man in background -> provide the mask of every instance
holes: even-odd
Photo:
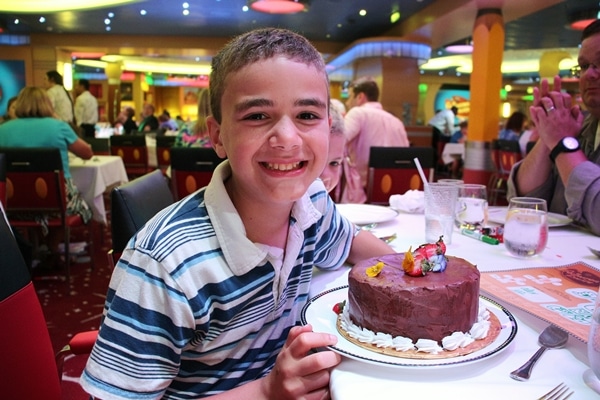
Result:
[[[157,118],[154,114],[155,110],[154,106],[151,104],[144,104],[141,117],[143,117],[138,127],[138,131],[142,132],[155,131],[159,128],[159,122]]]
[[[72,100],[69,94],[63,86],[63,76],[55,70],[46,71],[45,80],[45,84],[52,106],[57,117],[65,122],[72,123],[74,119],[73,106]]]
[[[409,143],[404,124],[397,117],[383,109],[382,104],[378,102],[379,96],[379,89],[376,82],[366,77],[355,82],[350,89],[346,105],[349,110],[344,118],[345,132],[347,139],[347,153],[351,163],[358,171],[360,175],[362,187],[366,188],[367,182],[370,147],[408,147]]]
[[[75,86],[76,99],[75,104],[75,120],[78,126],[80,127],[84,137],[95,137],[95,126],[98,121],[98,103],[96,98],[90,93],[89,89],[90,85],[88,79],[80,79]]]

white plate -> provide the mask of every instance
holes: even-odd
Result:
[[[504,224],[505,222],[507,211],[507,207],[490,207],[488,211],[488,221],[499,224]],[[570,218],[564,215],[555,213],[548,212],[548,225],[550,228],[554,227],[558,227],[568,225],[573,221]]]
[[[480,361],[499,353],[509,345],[515,337],[517,332],[517,323],[511,313],[499,304],[481,295],[480,299],[485,305],[499,320],[502,328],[498,337],[491,343],[482,349],[463,356],[444,359],[407,359],[386,355],[365,349],[349,341],[338,332],[336,325],[337,316],[333,310],[335,304],[347,299],[347,285],[326,291],[314,297],[304,306],[301,316],[302,325],[311,324],[315,332],[324,332],[336,335],[338,339],[336,346],[330,346],[330,349],[348,357],[364,362],[393,367],[446,367]]]
[[[341,214],[357,225],[365,225],[375,223],[382,223],[393,219],[398,215],[397,211],[389,207],[365,204],[336,204],[336,207]]]

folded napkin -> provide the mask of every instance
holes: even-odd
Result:
[[[391,208],[400,211],[412,213],[424,213],[424,192],[416,190],[408,190],[405,194],[401,195],[398,194],[390,196],[389,203]]]

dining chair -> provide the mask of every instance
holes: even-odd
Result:
[[[176,200],[179,200],[205,186],[209,183],[215,168],[223,161],[212,148],[188,147],[173,147],[171,150],[171,180],[173,193]]]
[[[114,135],[110,137],[110,148],[111,154],[120,156],[122,159],[129,178],[133,179],[147,173],[151,170],[148,163],[148,150],[146,142],[146,138],[144,134],[135,134],[131,135]]]
[[[164,135],[160,136],[156,136],[156,151],[157,165],[164,173],[170,165],[171,161],[171,148],[176,140],[176,136],[169,136]]]
[[[490,205],[507,205],[506,197],[507,189],[507,184],[511,170],[515,163],[522,159],[522,155],[519,143],[515,140],[501,140],[497,139],[492,141],[492,149],[491,154],[494,165],[495,171],[492,176],[488,185],[489,189],[489,197],[488,201]]]
[[[367,203],[385,205],[389,204],[389,199],[392,194],[403,194],[409,190],[423,190],[423,184],[413,158],[418,159],[429,182],[433,180],[436,165],[435,152],[432,147],[371,147],[370,152],[367,185]]]
[[[2,398],[13,399],[61,399],[61,378],[65,357],[70,354],[81,355],[90,353],[97,336],[97,331],[89,331],[76,334],[62,350],[55,355],[43,312],[27,266],[22,256],[12,231],[6,221],[4,212],[0,209],[0,252],[2,259],[0,266],[0,353],[2,357],[0,364],[0,391]]]
[[[142,176],[115,188],[111,192],[111,222],[112,248],[109,252],[109,264],[114,266],[131,237],[150,219],[158,212],[174,202],[172,193],[167,179],[159,169]]]
[[[68,286],[70,282],[71,265],[72,257],[70,246],[72,229],[80,229],[84,231],[92,269],[94,265],[94,251],[93,230],[91,225],[86,225],[79,214],[67,214],[67,197],[64,174],[60,150],[56,148],[1,148],[0,153],[5,153],[7,168],[6,180],[7,192],[7,203],[6,210],[11,226],[26,230],[34,236],[44,229],[39,216],[44,216],[45,223],[49,230],[63,230],[63,247],[62,252],[64,256],[65,270],[64,279]]]
[[[94,155],[111,155],[110,138],[83,137],[83,139],[89,144],[91,145]]]

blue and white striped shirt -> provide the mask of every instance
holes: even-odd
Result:
[[[83,388],[91,394],[103,399],[189,399],[213,395],[264,376],[270,371],[291,327],[298,323],[300,311],[307,299],[313,264],[325,268],[338,268],[348,256],[353,235],[352,225],[338,213],[320,181],[313,183],[306,194],[294,204],[291,215],[285,252],[249,241],[241,220],[226,192],[223,182],[231,173],[228,162],[224,162],[217,169],[209,186],[163,210],[145,225],[130,241],[114,271],[108,292],[103,325],[81,380]]]

